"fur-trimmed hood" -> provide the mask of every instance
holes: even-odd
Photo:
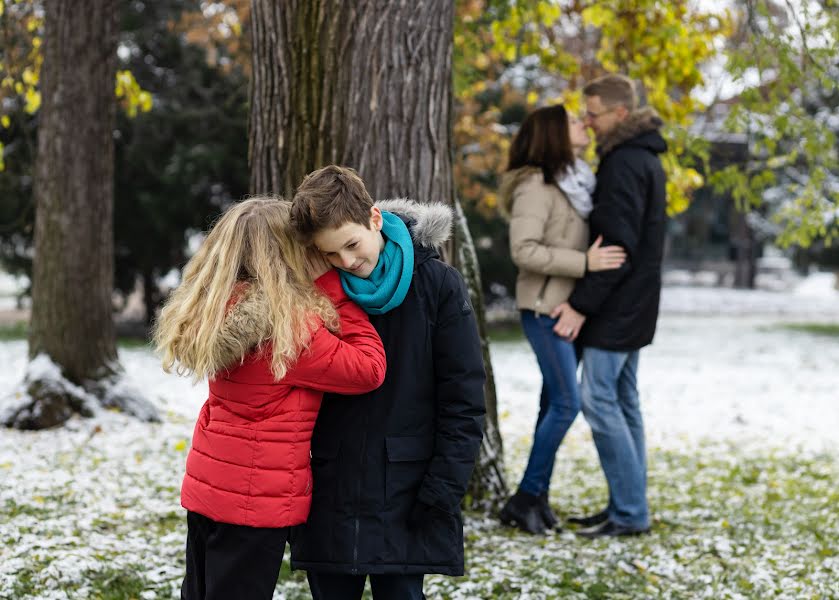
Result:
[[[263,292],[256,286],[245,283],[241,283],[236,285],[225,319],[216,339],[213,354],[218,371],[240,363],[244,357],[261,343],[271,338],[272,333],[269,321],[269,306]],[[437,249],[447,242],[451,236],[453,217],[452,208],[442,203],[421,203],[402,198],[377,201],[376,204],[381,210],[393,213],[408,221],[410,233],[415,244],[430,249]]]
[[[422,203],[410,200],[406,198],[381,200],[375,203],[380,209],[394,214],[408,221],[410,233],[415,244],[424,247],[434,249],[439,248],[449,240],[451,236],[453,219],[453,213],[450,207],[440,202]]]
[[[216,364],[216,371],[240,364],[244,357],[261,343],[271,338],[272,334],[269,318],[270,310],[264,293],[257,286],[246,283],[239,283],[234,290],[223,324],[217,335],[213,352]]]
[[[634,111],[622,122],[618,124],[598,143],[597,152],[599,156],[604,156],[619,146],[644,134],[655,132],[657,135],[664,122],[652,107],[644,107]],[[663,139],[658,135],[662,144],[656,143],[651,145],[650,149],[657,152],[666,152],[666,145]]]

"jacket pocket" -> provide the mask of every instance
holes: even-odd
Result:
[[[429,436],[408,436],[398,437],[392,436],[385,438],[387,457],[385,484],[385,502],[387,507],[404,513],[406,517],[415,500],[420,485],[425,475],[433,450],[433,438]]]
[[[433,438],[429,436],[389,436],[385,438],[388,460],[390,462],[403,462],[427,460],[430,459],[433,452]]]
[[[311,447],[311,456],[314,463],[314,459],[323,460],[331,460],[337,458],[340,447],[340,440],[331,438],[330,439],[320,441],[317,443],[313,443]]]
[[[327,439],[311,446],[312,506],[310,517],[324,517],[321,513],[332,505],[337,485],[338,471],[337,467],[340,444],[340,439]]]

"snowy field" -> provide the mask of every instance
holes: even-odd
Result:
[[[641,354],[640,388],[650,443],[650,494],[654,533],[639,539],[585,542],[566,532],[537,539],[502,528],[494,520],[474,515],[467,520],[467,578],[429,577],[425,588],[429,598],[487,599],[492,598],[839,598],[839,492],[835,483],[839,474],[839,337],[792,330],[783,325],[791,320],[839,323],[839,294],[820,284],[790,294],[765,296],[716,290],[667,289],[656,343]],[[165,422],[149,426],[109,411],[91,420],[75,419],[61,430],[41,432],[0,431],[0,599],[175,598],[183,571],[184,515],[178,504],[178,491],[193,423],[207,388],[163,373],[147,348],[122,349],[119,353],[129,377],[160,409]],[[533,356],[524,341],[507,341],[492,346],[511,486],[521,477],[537,410],[540,376]],[[560,451],[550,499],[563,516],[598,509],[605,501],[605,488],[586,423],[580,416]],[[25,341],[0,342],[0,395],[9,394],[18,384],[26,362]],[[275,598],[308,598],[304,577],[284,571]]]

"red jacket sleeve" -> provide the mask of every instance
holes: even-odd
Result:
[[[337,272],[331,270],[315,282],[333,302],[339,315],[341,331],[337,336],[322,325],[315,331],[309,345],[286,375],[285,380],[290,385],[346,395],[366,393],[378,388],[384,381],[386,369],[386,357],[380,337],[361,308],[351,301],[343,290]]]

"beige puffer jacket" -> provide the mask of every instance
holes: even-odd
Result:
[[[589,241],[588,223],[577,212],[556,184],[545,184],[541,169],[526,167],[505,173],[502,183],[501,199],[510,214],[510,243],[512,258],[519,270],[516,287],[516,301],[519,309],[529,309],[542,314],[549,314],[552,309],[568,299],[576,280],[584,275],[586,267],[586,252]]]

